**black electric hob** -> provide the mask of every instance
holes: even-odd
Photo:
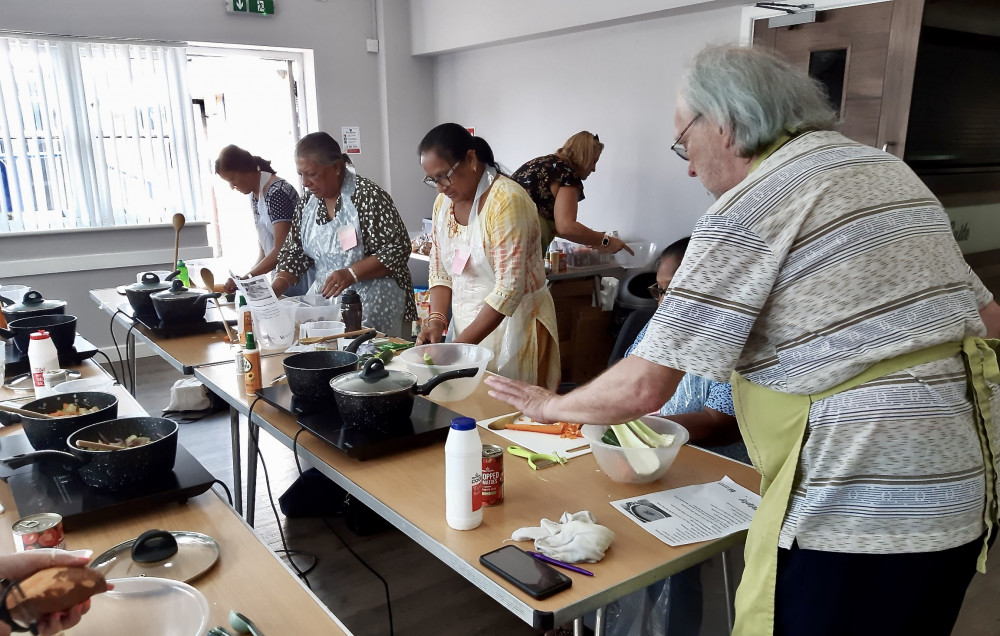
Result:
[[[299,425],[351,457],[363,460],[431,444],[446,438],[452,419],[461,415],[419,396],[414,399],[414,404],[409,420],[394,422],[387,422],[377,427],[356,427],[345,424],[341,418],[333,397],[321,403],[308,402],[294,396],[287,384],[280,384],[262,389],[256,393],[265,401],[277,408],[297,416]]]
[[[89,487],[74,473],[53,462],[38,463],[12,470],[0,463],[0,477],[6,480],[12,491],[20,516],[43,512],[54,512],[62,515],[64,528],[68,530],[91,523],[106,520],[122,513],[172,502],[183,502],[208,490],[216,479],[179,443],[173,471],[160,478],[143,482],[128,492],[115,492]],[[34,450],[22,432],[0,438],[0,458]]]

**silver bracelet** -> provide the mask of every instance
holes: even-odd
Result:
[[[350,266],[346,268],[352,276],[355,282],[359,282],[359,279],[357,275],[353,269],[354,268]]]

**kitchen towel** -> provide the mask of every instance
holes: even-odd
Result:
[[[534,540],[535,549],[547,556],[571,563],[600,561],[614,539],[614,532],[604,526],[597,524],[593,515],[588,510],[572,514],[565,511],[558,522],[542,519],[539,527],[525,527],[514,531],[510,538],[515,541]]]

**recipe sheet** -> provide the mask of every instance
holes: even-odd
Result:
[[[752,518],[761,500],[760,496],[738,484],[727,476],[718,481],[662,491],[611,502],[611,505],[665,543],[674,547],[708,540],[721,538],[733,533],[748,529]]]

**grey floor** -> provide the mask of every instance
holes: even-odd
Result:
[[[394,528],[372,536],[358,537],[345,527],[342,517],[328,519],[339,535],[389,582],[395,633],[402,635],[454,635],[481,634],[528,635],[536,632]],[[263,469],[258,471],[256,530],[273,550],[281,550],[279,523],[284,532],[290,549],[311,552],[319,558],[316,569],[307,576],[316,594],[357,636],[383,636],[389,633],[384,589],[381,583],[347,551],[321,518],[289,519],[272,511]],[[233,487],[228,412],[221,412],[207,418],[181,426],[181,442],[218,478]],[[1000,563],[986,575],[975,576],[954,633],[961,636],[994,636],[1000,633]],[[137,399],[150,414],[158,415],[169,402],[169,388],[182,375],[158,358],[140,358]],[[722,636],[727,634],[720,558],[707,562],[701,571],[705,595],[701,636]],[[276,499],[298,477],[291,451],[265,433],[261,434],[261,450],[271,479],[270,489]]]

